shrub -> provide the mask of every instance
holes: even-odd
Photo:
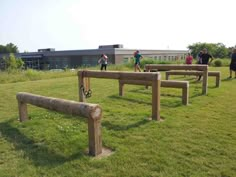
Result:
[[[3,57],[3,60],[5,63],[6,68],[5,68],[9,73],[12,72],[16,72],[17,70],[21,70],[23,67],[24,63],[22,59],[18,58],[16,58],[14,54],[11,53],[9,56],[10,57]]]
[[[24,74],[26,77],[27,78],[29,79],[27,80],[36,80],[40,79],[40,72],[32,69],[29,69],[25,71]]]
[[[223,66],[222,65],[222,61],[219,59],[218,59],[214,61],[214,66],[219,67]]]

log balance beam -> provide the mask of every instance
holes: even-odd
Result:
[[[181,88],[182,90],[182,104],[187,105],[188,105],[189,95],[189,82],[187,81],[171,81],[161,80],[161,87],[176,88]],[[152,82],[148,81],[132,80],[119,80],[119,95],[122,96],[124,95],[124,86],[125,84],[138,85],[152,86]]]
[[[170,75],[190,75],[199,76],[203,75],[203,72],[201,71],[166,71],[166,80],[168,80]],[[220,85],[221,75],[220,71],[208,71],[208,77],[211,76],[215,77],[216,79],[215,78],[216,87],[219,87]]]
[[[27,103],[30,104],[43,108],[54,111],[67,114],[80,116],[84,117],[88,119],[88,127],[89,147],[89,154],[93,156],[96,156],[102,153],[102,145],[101,126],[102,110],[100,106],[96,104],[78,102],[67,100],[56,98],[42,96],[23,92],[20,92],[16,95],[17,101],[18,99],[19,117],[21,122],[28,120],[27,105]]]
[[[174,64],[147,64],[145,65],[145,69],[148,73],[151,70],[163,71],[174,70],[192,70],[201,71],[203,72],[202,77],[203,75],[202,90],[202,94],[206,95],[207,94],[208,78],[208,65],[195,65],[179,64],[180,65]]]
[[[83,93],[83,89],[81,89],[85,84],[85,78],[101,78],[108,79],[127,80],[137,80],[150,81],[152,84],[152,120],[160,121],[160,88],[161,82],[160,80],[161,76],[159,72],[151,73],[142,73],[126,72],[106,71],[96,71],[80,70],[82,71],[78,71],[78,81],[79,95],[79,99],[80,103],[85,101],[85,97]]]

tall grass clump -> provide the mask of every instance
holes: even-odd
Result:
[[[28,80],[38,80],[42,78],[43,73],[41,71],[37,71],[32,69],[29,69],[23,72],[23,73],[27,79]]]

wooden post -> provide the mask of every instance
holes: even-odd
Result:
[[[147,67],[145,67],[145,72],[150,72],[149,68]],[[148,85],[145,85],[145,88],[148,89]]]
[[[95,119],[89,118],[88,121],[88,128],[89,144],[89,154],[93,156],[96,156],[102,153],[102,145],[101,128],[101,119]]]
[[[169,80],[169,74],[170,73],[166,72],[166,80]]]
[[[119,96],[123,96],[124,94],[124,85],[121,81],[120,79],[119,82]]]
[[[220,87],[221,75],[221,73],[218,73],[220,74],[216,76],[216,87]]]
[[[78,81],[79,95],[79,101],[81,102],[85,102],[86,101],[85,96],[83,92],[83,89],[85,89],[85,80],[84,76],[83,71],[79,71]]]
[[[208,80],[208,65],[205,70],[203,72],[203,77],[202,90],[202,94],[207,95]]]
[[[19,100],[18,101],[19,116],[20,122],[22,122],[28,120],[28,117],[27,104]]]
[[[155,73],[153,74],[152,89],[152,120],[160,121],[160,88],[161,84],[160,75],[159,73]]]
[[[188,104],[189,100],[188,102],[189,95],[189,91],[188,87],[184,87],[183,89],[182,87],[182,102],[184,105],[188,105]]]

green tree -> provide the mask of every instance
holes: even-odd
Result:
[[[216,43],[218,44],[210,43],[195,43],[193,44],[188,46],[188,48],[191,52],[194,57],[197,57],[197,54],[202,50],[205,48],[207,48],[208,52],[214,56],[212,57],[219,58],[224,58],[228,57],[228,50],[224,44],[222,43]]]
[[[0,45],[0,53],[19,53],[18,47],[12,43],[7,44],[6,46],[2,45]]]
[[[16,58],[14,54],[11,53],[9,56],[10,57],[3,57],[3,59],[5,63],[5,69],[9,72],[15,71],[23,68],[24,63],[22,59],[20,58]]]

